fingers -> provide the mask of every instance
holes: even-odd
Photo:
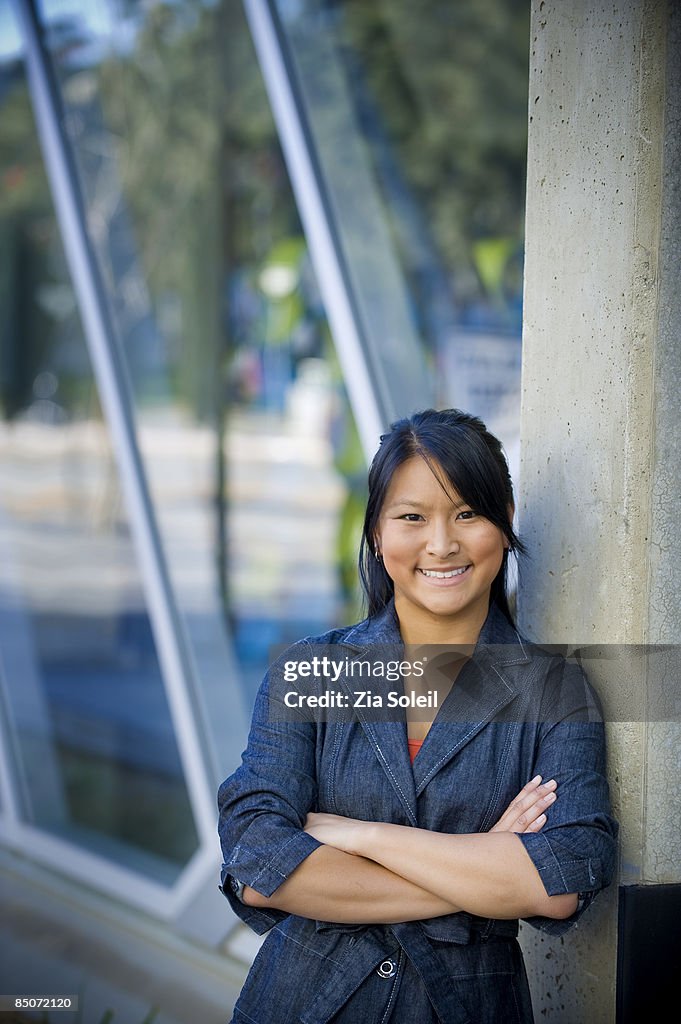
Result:
[[[538,833],[546,822],[547,818],[546,813],[542,813],[542,814],[532,822],[524,829],[524,833]]]
[[[553,778],[544,783],[533,780],[528,792],[521,792],[514,802],[515,823],[514,830],[523,831],[538,831],[547,820],[544,812],[554,803],[557,797],[555,792],[557,784]]]
[[[556,799],[556,791],[557,784],[555,779],[551,779],[546,782],[542,782],[542,777],[537,775],[525,785],[508,807],[491,831],[502,830],[520,832],[535,832],[540,830],[547,821],[545,812]]]
[[[543,795],[548,791],[555,790],[557,784],[554,778],[543,783],[541,775],[537,775],[523,787],[516,798],[512,802],[511,806],[517,805],[530,806],[538,795]]]
[[[546,782],[541,782],[541,777],[537,776],[526,785],[514,799],[509,806],[508,811],[518,816],[524,813],[529,812],[541,805],[542,809],[555,799],[553,795],[557,785],[555,780],[551,779]]]
[[[513,800],[510,806],[520,810],[525,810],[530,808],[542,800],[555,791],[557,784],[555,779],[550,779],[544,783],[541,776],[535,776],[520,792],[517,797]]]

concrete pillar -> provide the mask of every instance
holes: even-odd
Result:
[[[537,1019],[572,1024],[609,1024],[615,1020],[618,885],[681,881],[681,736],[678,723],[643,708],[650,672],[649,657],[626,657],[621,645],[679,644],[681,640],[681,438],[679,409],[681,386],[681,4],[655,0],[532,0],[519,524],[531,556],[520,572],[518,606],[521,629],[545,643],[601,645],[604,657],[589,662],[588,671],[603,700],[608,721],[610,774],[615,811],[622,827],[620,876],[571,932],[557,941],[522,928]]]

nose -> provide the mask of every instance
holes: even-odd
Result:
[[[456,527],[447,519],[434,519],[431,524],[426,546],[426,553],[433,557],[444,559],[453,554],[458,554],[460,547]]]

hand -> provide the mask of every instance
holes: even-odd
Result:
[[[324,844],[350,854],[359,854],[358,848],[360,837],[365,834],[371,823],[356,819],[328,813],[315,812],[307,814],[304,831]]]
[[[537,833],[547,821],[545,811],[556,799],[555,791],[557,783],[552,779],[543,784],[541,776],[537,775],[529,782],[523,788],[511,803],[498,821],[489,831],[494,832],[502,831],[520,833]]]

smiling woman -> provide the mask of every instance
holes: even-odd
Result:
[[[417,567],[428,572],[455,566],[466,569],[461,552],[449,552],[449,545],[472,540],[471,529],[476,537],[498,538],[503,548],[497,568],[490,581],[488,598],[496,604],[508,620],[512,622],[507,593],[507,561],[510,552],[522,553],[524,548],[513,527],[514,502],[513,487],[507,461],[499,440],[490,433],[480,419],[456,410],[435,413],[431,410],[397,422],[384,437],[370,469],[367,507],[360,553],[360,573],[370,615],[378,611],[395,596],[396,584],[380,557],[382,533],[394,519],[415,523],[423,522],[428,529],[428,551],[424,551],[424,563]],[[429,522],[425,514],[429,502],[433,513]],[[441,535],[433,534],[434,529],[444,529]],[[406,507],[395,507],[401,501]]]
[[[359,566],[369,615],[363,622],[302,641],[272,666],[260,690],[243,765],[222,785],[219,795],[224,891],[238,915],[259,933],[272,929],[252,967],[234,1011],[233,1021],[266,1024],[378,1021],[400,1024],[531,1023],[533,1009],[517,934],[519,918],[556,935],[573,925],[613,874],[617,825],[610,813],[603,726],[597,698],[579,667],[529,644],[515,630],[506,592],[508,555],[523,549],[513,527],[514,498],[502,446],[479,419],[457,410],[428,410],[392,424],[372,462]],[[344,666],[333,691],[350,714],[333,717],[320,705],[296,705],[294,717],[281,714],[280,685],[288,664],[313,662],[318,645],[337,651]],[[390,700],[378,677],[372,678],[373,707],[394,709],[377,719],[365,706],[349,703],[355,659],[384,658],[386,649],[403,657],[420,653],[426,672],[401,680],[412,701]]]
[[[393,584],[395,607],[400,621],[401,633],[406,643],[474,643],[488,613],[491,584],[500,571],[509,542],[502,530],[469,505],[451,486],[441,467],[416,454],[395,472],[391,481],[375,538],[375,550]]]

